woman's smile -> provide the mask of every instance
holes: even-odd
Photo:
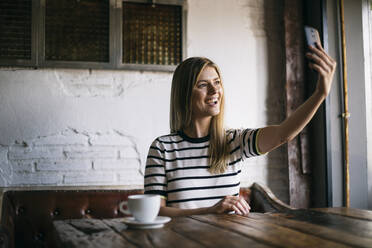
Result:
[[[216,106],[218,102],[218,97],[215,97],[207,99],[207,102],[206,103],[211,106]]]

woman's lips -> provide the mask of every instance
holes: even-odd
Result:
[[[214,106],[218,103],[218,99],[214,98],[208,100],[207,99],[206,104],[210,106]]]

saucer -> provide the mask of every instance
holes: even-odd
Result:
[[[123,218],[123,223],[125,223],[129,228],[142,229],[150,229],[159,228],[163,227],[165,223],[169,222],[171,219],[170,217],[162,216],[157,216],[155,220],[151,222],[141,222],[137,221],[134,217],[129,217]]]

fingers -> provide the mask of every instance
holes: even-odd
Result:
[[[323,59],[314,54],[307,53],[306,56],[307,57],[313,61],[315,63],[310,63],[311,68],[313,66],[311,65],[316,65],[321,68],[322,68],[322,71],[329,72],[333,69],[332,68],[330,64],[326,61]]]
[[[322,50],[315,48],[311,46],[310,45],[310,49],[311,53],[307,53],[306,56],[307,57],[310,59],[314,60],[314,61],[319,63],[321,61],[326,64],[330,67],[332,67],[333,62],[334,62],[332,58],[330,58],[326,52],[322,49]]]
[[[248,203],[246,202],[244,198],[240,197],[239,198],[238,206],[239,204],[242,208],[245,216],[246,215],[250,212],[250,207]]]
[[[237,214],[242,215],[247,215],[250,211],[250,207],[248,203],[241,197],[232,196],[228,196],[226,197],[225,198],[225,206],[229,207],[228,208],[228,210],[234,210]]]
[[[330,65],[335,65],[336,63],[336,62],[332,57],[328,55],[319,42],[316,43],[316,44],[318,48],[322,51],[322,54],[326,56],[326,57],[330,63]]]
[[[232,207],[236,214],[241,215],[246,215],[237,207],[238,206],[232,205]]]
[[[313,53],[313,55],[318,57],[319,58],[320,58],[332,68],[334,68],[336,65],[336,61],[331,57],[327,54],[323,48],[320,43],[316,43],[317,47],[309,46],[309,50]],[[311,54],[310,52],[309,54]]]
[[[330,75],[332,75],[335,70],[336,66],[336,62],[326,53],[319,43],[317,43],[317,48],[310,46],[309,47],[311,53],[306,53],[306,57],[311,60],[312,60],[312,63],[309,63],[310,68],[313,69],[318,72],[323,76],[326,77]]]
[[[320,75],[325,76],[327,75],[328,71],[326,70],[322,67],[316,64],[312,63],[309,64],[311,65],[309,65],[311,69],[313,69],[319,73]]]
[[[210,208],[210,212],[221,214],[221,213],[225,213],[229,212],[233,210],[236,214],[241,215],[248,215],[251,209],[249,205],[244,199],[243,197],[231,196],[226,196],[221,200],[213,206]]]

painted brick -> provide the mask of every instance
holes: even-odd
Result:
[[[62,175],[58,173],[14,173],[13,178],[11,185],[60,185],[62,182]]]
[[[37,162],[36,165],[36,170],[39,171],[76,171],[87,170],[92,169],[92,162],[89,160],[63,160],[57,161],[49,160],[43,160],[45,161]]]
[[[36,163],[32,160],[15,160],[11,161],[12,170],[16,172],[33,172],[35,171],[35,167],[34,163]]]
[[[78,159],[105,158],[118,158],[118,152],[115,148],[107,147],[83,147],[79,148],[77,147],[73,147],[71,148],[65,148],[64,152],[68,159],[69,158],[74,159]]]
[[[87,137],[82,135],[73,136],[53,135],[55,136],[42,137],[38,139],[32,141],[32,143],[36,146],[52,146],[71,145],[78,145],[82,146],[84,145],[88,145],[88,139]]]
[[[10,148],[9,155],[9,159],[12,160],[18,160],[33,159],[54,158],[63,158],[64,156],[62,152],[62,148],[58,147],[36,147],[34,148],[17,146],[13,146]]]
[[[119,152],[119,157],[122,158],[139,158],[140,156],[138,152],[136,151],[134,147],[125,147],[127,148],[120,149]]]
[[[140,167],[140,161],[137,159],[121,159],[119,160],[97,160],[93,161],[93,168],[97,170],[113,170],[111,169],[118,170],[137,169],[141,168]]]
[[[241,181],[245,182],[249,182],[252,183],[258,180],[265,181],[266,179],[265,174],[266,166],[260,166],[244,167],[243,165],[242,170],[241,177]]]
[[[1,170],[0,171],[0,187],[7,187],[8,185],[8,180],[6,179],[6,175],[3,174]]]
[[[261,155],[263,156],[252,157],[244,160],[243,162],[244,166],[251,166],[266,165],[268,160],[268,155]]]
[[[11,166],[8,161],[8,147],[4,146],[0,146],[0,187],[4,187],[8,186],[12,172],[12,170]]]
[[[144,183],[144,179],[143,175],[140,174],[139,170],[126,170],[128,171],[118,173],[118,180],[120,184],[130,184],[143,185]]]
[[[86,173],[69,173],[65,175],[64,176],[64,184],[69,185],[69,184],[74,185],[79,185],[83,184],[96,185],[107,184],[105,185],[115,184],[116,180],[115,173],[103,172],[88,172]]]
[[[3,164],[7,163],[8,159],[8,147],[4,147],[0,146],[0,165]]]
[[[94,146],[98,145],[101,146],[133,146],[133,142],[127,137],[119,135],[108,135],[110,136],[105,135],[103,136],[96,136],[92,137],[89,139],[89,143]]]

